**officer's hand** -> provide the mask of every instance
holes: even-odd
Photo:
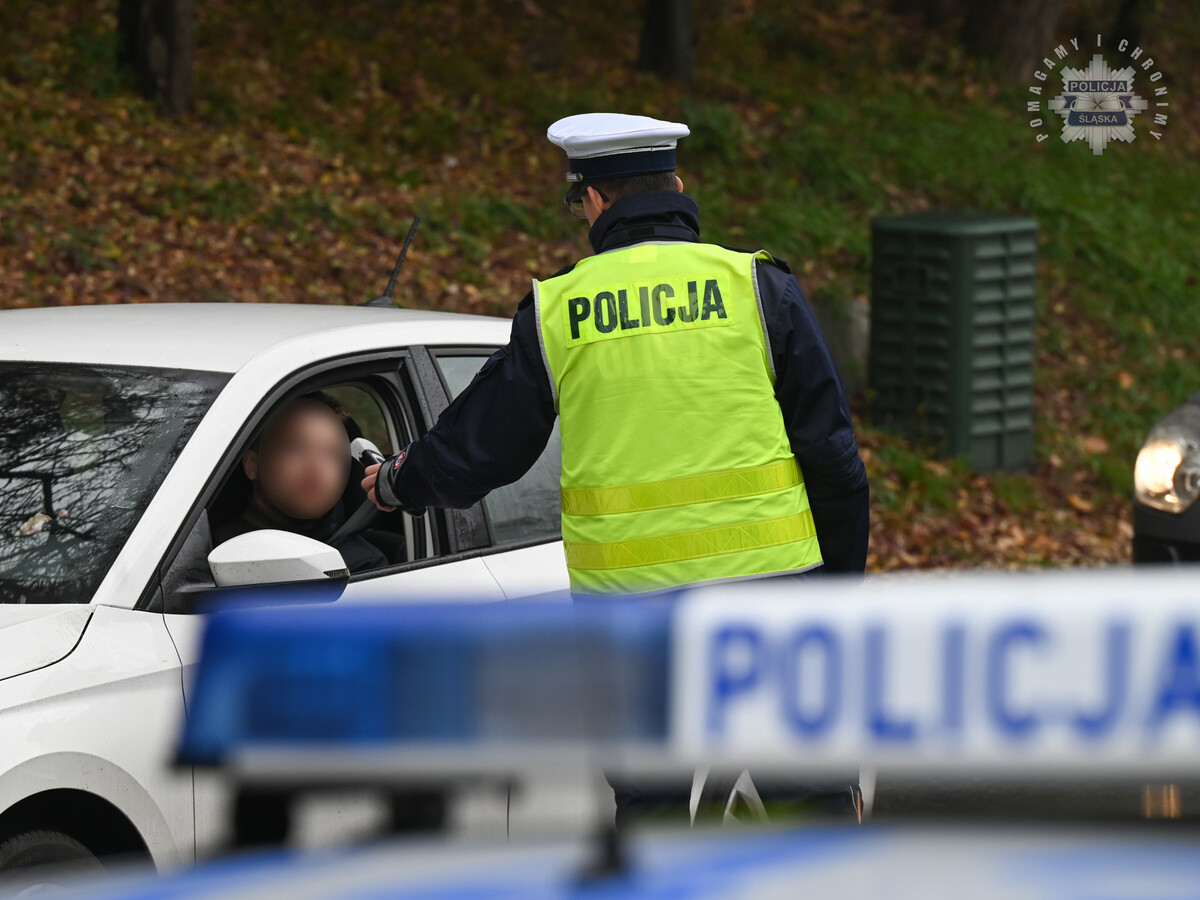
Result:
[[[395,511],[396,507],[382,506],[377,498],[375,490],[375,484],[381,464],[377,463],[366,467],[365,471],[366,475],[361,482],[361,486],[367,494],[369,500],[373,503],[381,510],[387,512]]]

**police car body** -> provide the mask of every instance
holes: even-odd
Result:
[[[975,798],[943,823],[886,821],[861,827],[809,819],[799,829],[748,827],[704,833],[635,832],[632,841],[595,828],[600,848],[554,838],[542,844],[410,838],[326,854],[242,856],[152,882],[140,877],[110,886],[104,897],[258,897],[264,892],[299,897],[829,897],[1191,897],[1200,876],[1193,827],[1146,819],[1181,816],[1183,790],[1198,770],[1200,625],[1195,571],[1165,567],[1151,573],[1118,570],[882,576],[864,584],[830,579],[812,584],[799,604],[789,581],[772,579],[693,587],[664,604],[610,597],[602,604],[481,603],[473,606],[236,608],[209,622],[180,757],[220,766],[244,786],[283,792],[318,790],[354,777],[403,792],[421,772],[450,779],[423,783],[435,790],[488,771],[535,778],[570,752],[585,754],[594,767],[649,775],[701,766],[783,773],[835,772],[855,763],[922,774],[939,787],[956,774],[971,774]],[[1023,776],[1051,794],[1069,781],[1099,792],[1111,778],[1155,779],[1140,805],[1124,802],[1100,816],[1091,802],[1010,808],[1002,821],[984,798]],[[437,659],[437,687],[423,690],[405,676],[420,659]]]
[[[0,431],[0,839],[0,868],[45,860],[133,853],[161,868],[203,856],[220,841],[227,799],[215,780],[171,765],[205,617],[196,611],[207,587],[213,520],[238,511],[249,483],[239,482],[241,450],[275,404],[313,388],[332,392],[348,406],[365,435],[390,453],[425,431],[491,352],[508,340],[510,323],[505,319],[411,310],[282,304],[193,303],[13,310],[0,313],[0,391],[4,424]],[[558,432],[540,462],[523,479],[468,510],[433,510],[424,518],[379,513],[362,534],[386,552],[388,567],[352,575],[339,602],[417,599],[566,598],[567,581],[558,526]],[[355,467],[343,499],[348,515],[363,498]]]

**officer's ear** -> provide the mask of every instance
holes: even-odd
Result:
[[[252,481],[257,480],[258,464],[258,453],[254,450],[249,449],[244,452],[242,459],[243,470],[248,479]]]
[[[675,178],[677,190],[678,192],[682,193],[684,189],[683,187],[683,183],[680,177],[676,175]]]
[[[589,185],[586,189],[587,194],[594,208],[600,212],[607,210],[612,203],[603,199],[597,189]]]

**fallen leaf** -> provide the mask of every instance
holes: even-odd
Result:
[[[1093,511],[1093,504],[1084,498],[1076,494],[1071,494],[1066,497],[1070,505],[1079,512],[1089,512]]]

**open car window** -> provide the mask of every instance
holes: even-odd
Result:
[[[242,517],[253,494],[253,484],[243,468],[242,455],[273,415],[288,400],[317,391],[335,402],[345,417],[343,422],[348,438],[365,437],[387,456],[411,440],[415,411],[408,409],[396,376],[397,362],[380,363],[374,373],[360,365],[341,375],[331,371],[291,389],[239,435],[233,459],[218,476],[217,485],[163,576],[161,596],[166,612],[191,612],[197,607],[193,599],[211,579],[206,556],[217,545],[252,522],[257,527],[268,527],[256,517]],[[333,542],[328,539],[368,501],[360,485],[365,469],[359,461],[351,461],[345,486],[338,500],[339,512],[317,532],[309,533],[302,529],[290,529],[332,544],[341,552],[352,574],[368,573],[426,558],[432,554],[432,542],[425,521],[402,514],[376,512],[363,527]]]
[[[366,385],[353,383],[326,387],[323,392],[337,400],[345,409],[364,437],[372,441],[384,456],[390,456],[394,452],[392,439],[386,416],[377,393],[369,389]]]
[[[391,454],[395,436],[378,389],[365,380],[321,386],[318,390],[300,388],[275,404],[251,434],[244,439],[234,462],[223,480],[223,487],[206,509],[214,543],[219,543],[236,533],[261,527],[276,527],[301,533],[335,545],[347,558],[347,563],[354,574],[408,562],[423,555],[424,547],[414,545],[414,535],[401,517],[378,513],[365,527],[346,534],[342,528],[368,500],[360,484],[365,473],[363,464],[356,460],[349,461],[347,480],[333,507],[309,520],[286,520],[265,512],[254,503],[255,484],[247,475],[242,463],[242,455],[282,406],[294,397],[318,395],[335,404],[349,440],[363,436],[377,446],[384,455]]]

